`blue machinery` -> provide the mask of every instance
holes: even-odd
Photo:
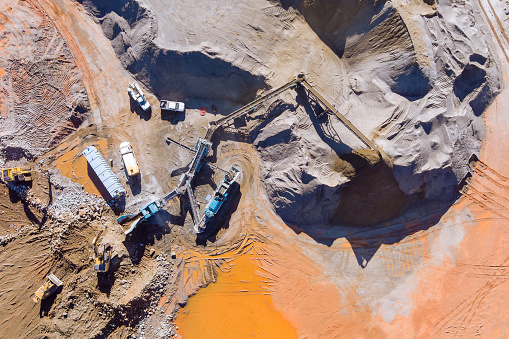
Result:
[[[140,208],[138,213],[126,215],[117,218],[117,222],[121,224],[129,221],[135,219],[131,224],[128,230],[124,231],[126,235],[132,233],[136,228],[140,222],[148,219],[169,203],[174,198],[187,192],[190,202],[193,219],[195,223],[199,221],[199,216],[193,191],[191,185],[192,180],[197,172],[200,170],[203,164],[203,159],[208,153],[212,144],[207,139],[199,138],[194,150],[195,154],[189,166],[188,171],[181,176],[178,186],[170,193],[166,196],[162,198],[149,203]]]
[[[218,185],[214,194],[206,206],[204,216],[200,218],[193,191],[191,187],[191,182],[195,175],[201,168],[211,146],[211,137],[218,128],[230,122],[234,119],[241,117],[252,112],[263,103],[280,94],[289,89],[294,88],[300,85],[307,89],[312,94],[316,100],[326,107],[327,113],[332,113],[354,134],[368,147],[377,152],[380,158],[386,158],[382,150],[377,147],[372,141],[363,134],[344,116],[309,84],[304,74],[300,74],[284,85],[269,92],[226,116],[214,121],[209,122],[209,126],[205,138],[199,138],[194,150],[167,137],[167,141],[172,142],[195,153],[194,157],[189,166],[188,171],[181,176],[179,184],[169,195],[163,198],[152,202],[140,208],[139,213],[118,217],[117,222],[122,223],[137,218],[125,233],[129,234],[135,229],[140,221],[148,219],[162,208],[172,199],[186,193],[190,201],[195,233],[202,233],[206,228],[207,223],[217,212],[227,198],[230,192],[232,184],[236,181],[241,171],[233,166],[232,166],[223,179]],[[211,167],[225,171],[207,162]]]

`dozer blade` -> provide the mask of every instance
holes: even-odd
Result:
[[[139,218],[132,222],[129,229],[124,232],[125,234],[126,235],[127,235],[133,232],[136,228],[142,219],[142,216],[139,217]]]
[[[139,212],[138,213],[121,216],[117,218],[117,223],[122,224],[134,219],[138,217],[143,213]]]
[[[47,277],[50,281],[58,287],[59,286],[63,285],[63,282],[59,279],[53,274],[48,274]]]

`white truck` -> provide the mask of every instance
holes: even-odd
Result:
[[[137,163],[134,157],[134,152],[133,154],[132,148],[129,142],[125,141],[120,144],[120,150],[122,157],[126,170],[127,173],[129,177],[133,177],[139,175],[140,171]]]
[[[161,110],[167,110],[180,112],[184,112],[185,110],[185,104],[181,102],[172,101],[168,100],[161,100],[160,102],[160,106]]]
[[[136,82],[132,83],[129,83],[128,86],[127,90],[129,94],[140,106],[144,111],[146,111],[150,108],[150,104],[146,99],[143,92],[139,86]]]

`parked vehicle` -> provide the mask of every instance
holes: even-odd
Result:
[[[118,199],[126,195],[126,191],[122,186],[120,182],[113,172],[97,149],[93,146],[88,146],[82,153],[86,159],[88,163],[113,199]]]
[[[161,100],[160,103],[160,108],[163,110],[167,110],[179,112],[184,112],[185,110],[185,104],[181,102],[172,101],[168,100]]]
[[[140,173],[139,167],[135,159],[134,154],[132,150],[132,148],[129,142],[125,141],[120,144],[120,151],[122,155],[122,157],[128,176],[133,177],[139,175]]]
[[[128,86],[127,90],[130,95],[140,106],[144,111],[146,111],[150,108],[150,104],[146,99],[143,92],[140,87],[136,82],[132,83],[129,83]]]

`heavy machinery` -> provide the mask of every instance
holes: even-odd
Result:
[[[125,167],[128,176],[130,177],[134,177],[140,174],[139,166],[138,165],[135,159],[134,154],[132,150],[132,148],[129,142],[125,141],[120,144],[120,150]]]
[[[126,192],[118,179],[114,173],[108,165],[99,151],[93,146],[88,146],[82,153],[85,158],[90,166],[104,186],[110,195],[112,199],[119,199],[125,196]]]
[[[207,155],[212,144],[207,140],[199,137],[194,150],[187,147],[186,148],[194,152],[194,156],[190,164],[189,164],[187,172],[181,175],[178,186],[166,196],[162,198],[149,203],[140,208],[137,213],[122,216],[117,218],[117,222],[121,224],[134,220],[125,232],[126,235],[132,233],[141,222],[150,218],[165,206],[173,199],[186,193],[190,201],[191,209],[193,220],[197,224],[200,220],[198,210],[191,184],[194,177],[201,168],[203,164],[203,158]]]
[[[219,184],[214,196],[208,203],[206,207],[204,216],[200,218],[191,183],[194,176],[199,170],[205,161],[204,158],[212,145],[210,141],[214,133],[219,127],[224,126],[230,123],[235,119],[239,118],[251,113],[262,104],[289,89],[302,86],[313,96],[315,100],[323,106],[327,114],[333,114],[354,134],[368,147],[377,152],[380,158],[384,158],[384,154],[382,150],[363,134],[331,104],[309,84],[304,74],[300,74],[284,85],[269,92],[226,116],[214,121],[209,122],[205,138],[199,138],[194,150],[167,137],[167,141],[173,142],[195,153],[194,157],[190,164],[187,172],[182,175],[178,187],[170,194],[171,198],[187,193],[190,203],[193,220],[195,224],[195,232],[200,233],[204,231],[208,220],[215,215],[226,199],[230,188],[237,178],[239,174],[239,170],[234,167],[230,168],[224,180]],[[142,207],[138,213],[120,217],[116,220],[120,223],[137,218],[129,230],[124,233],[131,233],[141,220],[146,220],[156,213],[162,207],[161,200],[157,200]],[[207,164],[214,168],[219,168],[208,162]],[[163,206],[170,200],[165,200]]]
[[[201,233],[205,231],[208,222],[218,211],[223,204],[227,199],[229,195],[232,185],[237,179],[240,173],[240,169],[239,169],[234,166],[232,166],[224,177],[222,181],[218,183],[217,187],[214,193],[214,196],[210,198],[206,206],[204,214],[199,223],[195,224],[195,233]]]
[[[146,99],[144,94],[139,85],[135,82],[133,83],[129,83],[127,89],[128,92],[132,99],[137,102],[144,111],[146,111],[150,108],[150,104]]]
[[[97,272],[106,272],[109,270],[111,259],[111,251],[112,249],[109,243],[101,244],[98,250],[97,242],[102,233],[105,229],[101,229],[93,240],[92,244],[94,251],[94,270]]]
[[[361,132],[344,116],[330,103],[310,85],[304,74],[299,74],[298,76],[282,86],[273,90],[231,113],[215,121],[210,121],[205,139],[210,140],[215,131],[221,126],[223,126],[229,123],[233,120],[241,117],[252,112],[258,107],[265,102],[284,92],[289,89],[302,86],[320,103],[325,107],[327,113],[332,113],[354,134],[368,147],[377,152],[380,158],[384,157],[383,151]]]
[[[27,182],[32,181],[32,172],[30,168],[25,168],[18,167],[14,168],[7,168],[1,169],[1,180],[4,182]]]
[[[58,287],[63,285],[63,282],[57,278],[54,274],[49,274],[46,276],[46,280],[44,283],[35,293],[33,300],[36,303],[46,298],[54,293],[58,288]]]
[[[120,225],[129,221],[134,220],[130,225],[128,229],[123,232],[127,235],[133,232],[141,222],[147,220],[154,215],[163,208],[174,198],[183,193],[184,192],[178,193],[177,188],[171,192],[171,193],[164,197],[151,202],[141,207],[137,213],[121,216],[116,220]]]

